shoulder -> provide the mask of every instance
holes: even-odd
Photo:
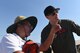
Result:
[[[49,31],[51,27],[51,24],[50,23],[44,27],[42,31],[42,32],[47,31]]]
[[[59,21],[70,22],[75,22],[73,20],[67,19],[62,19]]]
[[[14,38],[15,38],[17,37],[13,34],[7,34],[3,37],[8,39],[9,37],[9,39]]]
[[[7,34],[3,36],[5,37],[1,38],[3,39],[1,40],[5,42],[6,41],[17,41],[18,40],[16,36],[13,34]]]
[[[8,34],[4,35],[4,36],[1,41],[1,45],[3,46],[1,46],[3,49],[2,48],[3,52],[4,53],[4,52],[8,53],[12,53],[19,50],[19,51],[23,49],[21,49],[22,44],[21,43],[23,42],[20,43],[18,38],[13,34]]]
[[[63,23],[67,23],[71,24],[75,22],[74,21],[69,19],[61,19],[60,21]]]

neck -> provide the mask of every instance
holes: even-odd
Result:
[[[25,37],[22,36],[25,36],[21,33],[17,32],[15,33],[22,38],[24,41]]]

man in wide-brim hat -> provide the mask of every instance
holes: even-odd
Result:
[[[3,53],[24,53],[26,52],[22,51],[23,47],[22,47],[26,41],[25,42],[25,37],[28,37],[32,31],[33,31],[36,26],[37,22],[37,18],[35,16],[31,16],[27,18],[26,18],[23,16],[17,16],[16,20],[15,18],[14,24],[13,24],[7,28],[7,32],[8,34],[3,37],[0,45],[0,52]],[[44,43],[40,44],[38,51],[46,51],[49,47],[53,40],[56,32],[57,31],[60,29],[58,25],[56,25],[56,27],[51,29],[51,31],[47,39],[46,39]]]
[[[7,28],[7,32],[8,34],[3,37],[0,45],[1,46],[0,49],[0,53],[23,53],[22,50],[22,45],[25,45],[23,44],[27,41],[25,41],[25,37],[28,37],[32,31],[33,31],[37,24],[37,18],[35,16],[31,16],[27,18],[24,16],[17,16],[14,22],[15,23],[11,25]]]

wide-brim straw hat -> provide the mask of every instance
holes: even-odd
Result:
[[[38,21],[36,17],[35,16],[31,16],[27,18],[24,16],[17,16],[14,22],[15,23],[11,25],[7,28],[6,32],[7,30],[7,33],[16,33],[17,24],[21,23],[25,21],[28,21],[31,25],[33,27],[31,31],[32,32],[36,26],[37,25],[37,21]]]

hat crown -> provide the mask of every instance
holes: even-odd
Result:
[[[17,23],[25,19],[27,17],[23,16],[17,16],[14,22],[15,23]]]

